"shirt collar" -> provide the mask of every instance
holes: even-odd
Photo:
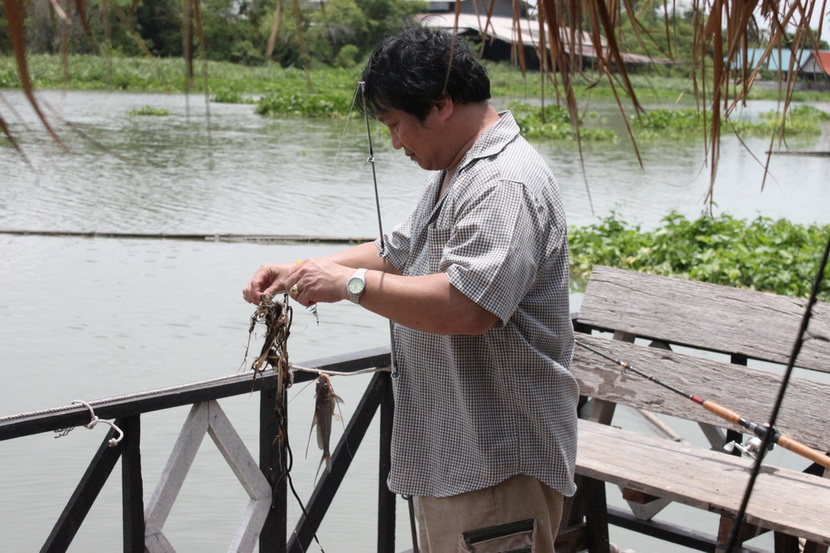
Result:
[[[520,132],[519,127],[510,111],[499,112],[500,119],[484,131],[465,155],[461,162],[457,171],[460,171],[475,160],[496,155],[504,149]]]

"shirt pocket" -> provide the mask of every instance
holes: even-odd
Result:
[[[462,533],[459,545],[459,551],[465,553],[532,553],[534,549],[534,539],[536,531],[536,522],[534,518],[470,531]]]

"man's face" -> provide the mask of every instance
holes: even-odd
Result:
[[[448,154],[446,144],[441,135],[440,119],[437,115],[438,109],[434,107],[423,122],[413,115],[398,109],[390,108],[376,118],[388,127],[394,149],[403,149],[407,156],[425,170],[442,170],[448,168],[452,158]]]

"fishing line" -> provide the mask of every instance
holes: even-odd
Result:
[[[342,148],[351,118],[351,114],[352,114],[356,105],[358,96],[360,89],[360,84],[359,82],[355,89],[351,105],[347,114],[346,120],[337,148],[332,165],[332,172],[336,166],[339,155]]]
[[[288,442],[287,436],[286,434],[285,446],[287,461],[287,465],[275,486],[274,493],[283,479],[286,480],[292,493],[296,500],[306,520],[312,520],[303,503],[303,502],[295,488],[293,482],[290,472],[293,467],[293,453]],[[312,531],[312,536],[314,540],[320,548],[321,553],[325,553],[325,552],[317,536],[316,531]]]
[[[580,341],[575,341],[576,344],[592,352],[621,366],[624,371],[630,371],[688,399],[698,404],[714,415],[733,424],[743,427],[763,440],[770,439],[763,447],[769,448],[772,442],[777,443],[782,447],[830,469],[830,457],[821,453],[794,439],[779,433],[772,424],[766,425],[759,424],[746,419],[736,412],[713,401],[704,399],[679,389],[656,378],[636,368],[628,363],[614,358]]]

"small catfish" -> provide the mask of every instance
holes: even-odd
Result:
[[[326,470],[331,470],[331,464],[330,441],[332,426],[332,419],[336,416],[334,412],[336,404],[344,402],[341,398],[334,393],[329,376],[325,374],[321,374],[316,380],[315,405],[315,412],[311,428],[317,427],[317,442],[318,446],[323,452],[318,469],[318,473],[324,462],[326,463]]]

